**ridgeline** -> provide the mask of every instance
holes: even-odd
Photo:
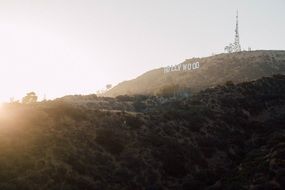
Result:
[[[181,92],[195,93],[201,90],[218,85],[222,85],[229,81],[236,83],[251,81],[276,74],[285,74],[285,51],[261,50],[257,51],[246,51],[235,53],[223,54],[202,58],[194,58],[185,60],[182,64],[198,62],[200,63],[200,68],[195,70],[164,73],[163,68],[152,70],[132,80],[122,82],[105,93],[104,96],[108,96],[115,97],[119,95],[159,95],[164,91],[171,88]]]

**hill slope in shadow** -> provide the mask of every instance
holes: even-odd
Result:
[[[285,167],[284,163],[285,143],[285,76],[278,75],[271,77],[235,85],[231,83],[202,91],[193,97],[168,101],[153,106],[149,111],[139,112],[116,111],[91,107],[84,105],[68,103],[61,100],[26,105],[18,104],[9,104],[5,106],[0,118],[0,189],[11,190],[21,189],[30,190],[58,190],[106,189],[115,190],[120,189],[131,190],[136,189],[140,190],[179,189],[183,190],[196,189],[284,189]],[[120,101],[110,98],[104,101]],[[149,97],[152,102],[154,97]],[[147,98],[142,102],[147,102]]]

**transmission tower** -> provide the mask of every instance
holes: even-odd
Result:
[[[241,50],[240,42],[239,38],[239,34],[238,19],[238,10],[237,12],[236,19],[236,23],[235,36],[234,45],[233,43],[234,47],[233,45],[233,51],[236,52],[240,52]]]
[[[230,43],[229,45],[225,47],[225,51],[227,51],[229,53],[236,52],[240,52],[241,50],[240,42],[239,37],[239,32],[238,17],[238,10],[236,16],[236,21],[235,36],[234,43]]]

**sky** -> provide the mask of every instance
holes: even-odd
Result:
[[[106,84],[115,85],[125,80],[133,79],[149,70],[166,66],[179,64],[186,59],[193,57],[202,57],[223,52],[225,46],[234,41],[235,17],[237,8],[239,13],[240,42],[243,50],[250,47],[254,50],[263,49],[285,50],[285,0],[279,0],[141,0],[16,0],[0,0],[0,101],[8,101],[12,96],[16,100],[21,98],[28,92],[35,91],[41,100],[44,96],[49,99],[71,94],[90,94],[105,88]]]

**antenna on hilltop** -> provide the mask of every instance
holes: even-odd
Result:
[[[238,23],[238,9],[237,11],[236,17],[236,21],[235,36],[234,46],[233,48],[234,52],[240,52],[241,50],[241,48],[239,38],[239,32],[238,28],[239,30]]]
[[[238,11],[237,9],[236,17],[236,21],[235,36],[234,43],[230,43],[229,45],[224,48],[226,52],[227,51],[229,53],[236,52],[240,52],[241,50],[241,48],[239,36],[239,28],[238,15]]]

